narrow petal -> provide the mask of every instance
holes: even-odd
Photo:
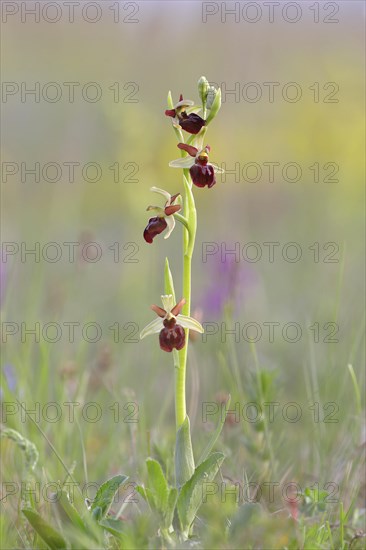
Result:
[[[168,215],[165,219],[167,226],[167,231],[165,235],[164,234],[164,239],[168,239],[175,227],[175,220],[174,216]]]
[[[164,196],[167,202],[170,202],[171,198],[171,195],[166,191],[162,189],[156,187],[152,187],[151,186],[150,191],[160,194]]]
[[[181,313],[180,312],[184,305],[185,305],[186,301],[183,297],[174,307],[171,311],[171,313],[175,316],[176,316]]]
[[[195,161],[192,157],[188,156],[186,157],[174,160],[170,162],[169,163],[169,167],[178,168],[190,168],[195,162]]]
[[[151,322],[141,331],[140,335],[140,339],[142,339],[149,335],[151,335],[160,332],[164,327],[163,322],[161,318],[156,318],[158,319],[155,319]]]
[[[165,216],[170,216],[175,213],[179,212],[182,208],[182,206],[180,205],[170,205],[166,207],[165,206],[164,213],[165,211]]]
[[[198,149],[197,149],[193,146],[183,143],[178,143],[177,146],[178,148],[187,152],[190,156],[195,158],[196,154],[198,153]]]
[[[170,203],[172,206],[175,201],[180,195],[180,193],[176,193],[176,194],[171,196],[170,201]]]
[[[159,317],[164,318],[166,315],[166,311],[163,309],[156,305],[152,305],[151,308]]]
[[[176,115],[175,109],[170,109],[172,110],[165,110],[165,115],[171,117],[175,117]]]
[[[204,330],[201,324],[196,320],[191,317],[179,314],[177,318],[177,323],[178,323],[185,328],[201,333],[204,333]]]

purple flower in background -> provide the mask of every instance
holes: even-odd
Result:
[[[3,368],[2,369],[2,373],[1,380],[3,385],[6,383],[10,391],[13,392],[16,390],[17,382],[16,375],[14,369],[14,367],[10,364],[5,364]],[[0,396],[2,400],[4,393],[4,392],[3,388],[1,386],[0,391]]]
[[[203,294],[201,305],[203,309],[205,319],[217,318],[223,315],[225,306],[234,306],[237,304],[242,304],[249,289],[255,283],[257,278],[252,268],[241,262],[236,262],[234,254],[226,255],[223,261],[220,254],[210,257],[207,263],[212,283]]]

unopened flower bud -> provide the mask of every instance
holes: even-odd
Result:
[[[199,79],[198,84],[198,90],[203,106],[204,108],[206,104],[208,91],[210,87],[206,77],[203,76]]]
[[[212,106],[216,96],[218,90],[213,86],[209,86],[207,90],[206,99],[207,97],[207,104],[206,102],[207,109],[211,110]]]

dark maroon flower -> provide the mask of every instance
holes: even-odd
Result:
[[[152,186],[151,190],[164,196],[166,200],[165,208],[154,206],[150,206],[146,209],[149,211],[155,211],[157,215],[149,219],[148,224],[144,231],[143,236],[146,242],[151,244],[154,238],[168,228],[168,232],[166,233],[165,238],[169,237],[175,226],[175,221],[174,214],[178,212],[182,206],[178,204],[174,204],[180,193],[171,196],[168,192]]]
[[[173,295],[164,295],[161,296],[164,309],[155,305],[151,306],[152,310],[158,315],[158,319],[154,320],[143,329],[140,335],[140,340],[146,336],[152,334],[159,333],[159,341],[161,349],[167,352],[172,352],[174,348],[179,351],[184,347],[186,339],[185,329],[193,330],[203,334],[203,327],[198,321],[188,316],[182,315],[181,311],[185,303],[185,299],[183,299],[174,306]]]
[[[208,162],[209,160],[208,154],[210,150],[210,146],[206,146],[203,150],[199,150],[194,146],[183,143],[179,143],[178,148],[187,152],[189,156],[170,162],[168,166],[180,168],[189,168],[190,174],[193,182],[196,186],[201,188],[206,186],[210,189],[216,182],[216,178],[215,173],[219,172],[223,172],[223,170],[214,164]]]
[[[166,220],[162,217],[154,217],[149,219],[147,227],[145,229],[143,234],[145,241],[151,244],[156,236],[161,233],[166,229],[167,225]]]
[[[160,332],[159,336],[159,340],[160,346],[163,351],[170,352],[174,349],[180,350],[184,347],[185,343],[185,331],[183,327],[177,323],[175,318],[168,320],[164,320],[164,328]]]
[[[206,164],[201,164],[197,162],[190,168],[190,173],[193,183],[198,187],[204,188],[206,184],[209,189],[216,183],[216,179],[214,169],[212,165]]]
[[[197,134],[202,128],[206,123],[204,119],[197,114],[193,112],[187,114],[187,108],[193,107],[194,103],[190,100],[184,100],[181,93],[179,101],[173,108],[165,111],[165,115],[171,117],[175,120],[175,124],[180,125],[182,129],[191,134]]]
[[[197,134],[202,128],[205,124],[205,120],[201,118],[198,114],[194,113],[186,114],[186,112],[182,112],[179,118],[179,124],[182,128],[184,130],[191,134]]]

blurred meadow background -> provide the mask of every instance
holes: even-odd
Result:
[[[2,101],[2,232],[3,250],[1,267],[2,355],[1,398],[3,406],[2,424],[17,430],[37,446],[40,461],[34,474],[40,483],[66,481],[65,464],[80,485],[101,482],[120,471],[138,483],[145,479],[145,457],[157,457],[171,475],[174,443],[174,374],[171,356],[160,351],[156,336],[138,342],[138,333],[153,317],[149,307],[164,291],[163,271],[165,257],[169,258],[178,295],[181,284],[181,228],[178,224],[169,241],[159,237],[149,246],[141,237],[148,218],[147,205],[160,203],[149,187],[162,187],[173,194],[182,190],[181,172],[167,167],[170,160],[180,157],[170,119],[164,116],[168,90],[199,102],[196,81],[203,75],[227,90],[240,89],[240,97],[226,93],[220,113],[206,134],[213,161],[230,171],[239,163],[240,175],[226,173],[211,190],[194,188],[198,212],[198,232],[193,267],[193,312],[216,333],[190,342],[187,393],[194,448],[199,455],[219,415],[203,418],[204,403],[221,403],[231,393],[231,407],[279,402],[274,419],[265,414],[259,423],[230,414],[217,447],[227,454],[218,484],[256,482],[263,489],[255,508],[237,504],[220,490],[203,506],[196,529],[204,548],[362,548],[364,544],[364,312],[364,7],[362,2],[336,2],[338,23],[324,23],[324,3],[320,2],[320,23],[315,23],[309,2],[301,2],[302,18],[291,24],[278,15],[271,24],[263,6],[263,18],[255,23],[212,15],[202,22],[202,2],[156,2],[120,3],[120,23],[113,22],[112,2],[101,2],[102,20],[93,23],[83,20],[78,9],[72,24],[62,3],[63,17],[55,23],[12,15],[2,25],[2,81],[30,88],[56,81],[63,91],[56,103],[13,92]],[[38,548],[19,513],[21,491],[8,497],[5,483],[22,481],[23,457],[12,441],[2,440],[2,548]],[[140,501],[117,506],[128,532],[128,548],[147,548],[155,532]],[[272,500],[264,488],[269,482],[336,491],[333,503],[300,498],[295,512],[278,489]],[[28,174],[22,183],[22,161],[28,167],[54,162],[63,168],[58,182],[39,180]],[[228,329],[257,322],[263,333],[256,343],[223,332],[221,322]],[[21,333],[37,324],[57,323],[63,330],[60,340],[51,344],[52,328],[47,339]],[[89,242],[97,242],[103,254],[97,262],[86,261],[79,252]],[[303,331],[297,343],[287,342],[281,332],[286,323],[298,323]],[[299,164],[303,174],[298,182],[285,181],[281,168],[290,162]],[[296,82],[303,95],[296,103],[283,100],[282,89],[288,82]],[[82,97],[81,88],[92,81],[103,91],[99,101],[89,102]],[[85,181],[81,168],[88,163],[98,163],[102,173],[98,182]],[[61,258],[53,263],[42,258],[43,246],[52,242],[61,246]],[[289,242],[296,242],[303,255],[297,262],[285,261],[281,253]],[[95,343],[86,342],[81,329],[88,323],[97,323],[102,333]],[[101,418],[93,422],[82,416],[83,405],[93,402],[101,406]],[[245,98],[246,83],[257,82],[263,94],[256,103]],[[37,505],[44,518],[58,517],[48,499],[41,496]],[[303,416],[291,423],[283,412],[287,403],[297,403]],[[263,168],[260,178],[243,177],[242,168],[254,162]],[[30,410],[40,403],[40,418],[21,417],[18,401]],[[63,413],[57,421],[49,421],[57,409],[42,410],[47,403],[58,403]],[[271,183],[263,163],[280,162]],[[329,82],[337,84],[336,102],[324,102],[333,88],[323,88]],[[263,256],[255,263],[244,256],[254,256],[253,242],[258,244]],[[40,245],[40,260],[20,252]],[[69,101],[66,82],[76,82],[74,103]],[[70,261],[66,243],[77,242],[75,261]],[[273,263],[269,260],[267,242],[277,242]],[[70,182],[66,163],[76,162],[74,182]],[[136,23],[122,21],[137,4]],[[271,342],[265,323],[279,323]],[[326,163],[337,163],[336,181],[324,181],[334,167]],[[65,403],[78,402],[72,422]],[[239,246],[240,258],[219,253]],[[279,82],[269,102],[267,82]],[[71,343],[66,323],[78,323]],[[314,181],[314,163],[320,163],[319,182]],[[109,167],[119,162],[119,182]],[[7,167],[17,165],[19,172],[9,176]],[[319,101],[314,101],[315,84],[319,82]],[[7,334],[10,324],[19,328],[16,334]],[[336,327],[335,342],[325,341]],[[211,256],[203,253],[211,243]]]

